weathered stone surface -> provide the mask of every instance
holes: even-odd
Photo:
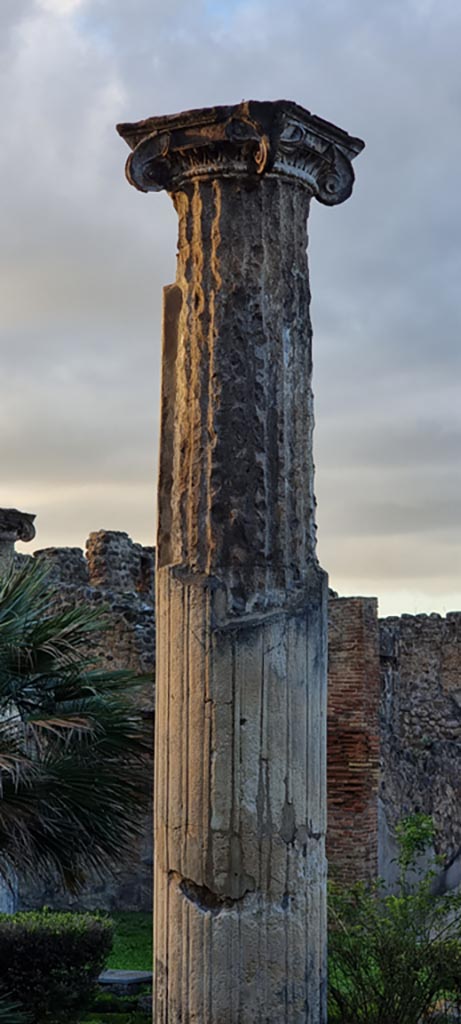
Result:
[[[314,571],[303,605],[290,612],[280,608],[265,616],[229,617],[223,604],[224,590],[214,590],[207,579],[184,581],[168,568],[159,571],[158,603],[174,624],[174,639],[159,620],[158,639],[158,671],[165,684],[158,690],[155,788],[156,828],[155,915],[156,933],[157,1008],[169,1007],[177,1021],[187,1001],[187,1020],[257,1020],[263,1005],[267,1021],[301,1019],[306,1012],[306,989],[311,990],[312,1019],[323,1020],[325,829],[324,757],[325,691],[321,674],[326,662],[324,619],[326,582],[321,570]],[[168,988],[163,982],[168,965]]]
[[[35,519],[35,514],[27,513],[14,509],[1,508],[0,511],[0,537],[3,541],[4,537],[13,538],[15,543],[17,540],[30,541],[35,537],[35,528],[33,524]]]
[[[103,607],[108,629],[94,637],[93,645],[88,651],[101,667],[130,670],[135,673],[151,675],[139,697],[147,715],[153,715],[154,689],[153,685],[155,654],[154,563],[153,549],[136,544],[124,533],[101,530],[90,535],[87,544],[87,559],[80,548],[49,548],[35,552],[35,556],[46,569],[56,608],[81,604]],[[117,867],[116,871],[98,880],[90,880],[82,891],[74,895],[65,892],[57,881],[40,879],[34,884],[21,878],[19,888],[19,905],[25,910],[47,905],[60,909],[146,910],[150,908],[152,900],[152,824],[148,816],[143,837]]]
[[[73,547],[65,547],[61,548],[54,547],[35,550],[34,557],[42,564],[47,576],[48,583],[55,583],[61,587],[88,587],[90,582],[89,577],[88,564],[81,548]]]
[[[273,175],[283,178],[296,179],[323,203],[333,205],[344,201],[351,194],[354,178],[351,161],[363,148],[365,143],[290,101],[281,100],[275,102],[245,101],[237,105],[204,108],[167,116],[154,117],[132,124],[119,124],[117,129],[133,151],[127,162],[126,171],[129,182],[142,191],[182,191],[191,182],[234,177],[247,185],[256,185],[259,179]]]
[[[14,509],[8,509],[4,508],[0,510],[0,575],[3,575],[11,569],[15,553],[14,548],[15,543],[19,540],[27,542],[32,540],[35,535],[35,528],[33,524],[35,519],[35,514],[27,513]]]
[[[329,613],[328,816],[328,857],[332,874],[346,882],[355,879],[367,880],[376,870],[376,851],[379,840],[379,872],[392,881],[390,862],[396,853],[391,831],[400,816],[422,808],[436,817],[436,850],[448,860],[455,856],[454,865],[447,869],[444,885],[458,884],[461,876],[458,852],[461,845],[460,754],[461,732],[461,614],[412,616],[377,621],[374,598],[335,598],[330,592]],[[153,595],[137,590],[139,545],[125,539],[127,535],[98,530],[96,549],[109,563],[96,571],[107,581],[125,580],[126,591],[90,585],[87,560],[80,549],[53,548],[34,553],[48,567],[58,603],[81,601],[105,604],[111,627],[97,651],[104,664],[153,672],[155,626]],[[118,875],[87,887],[77,898],[69,898],[54,884],[21,887],[21,905],[117,909],[149,909],[151,900],[152,826],[147,820],[145,836],[130,862],[121,865]],[[381,833],[378,838],[376,759],[379,744],[382,758],[380,787]],[[4,909],[15,909],[14,890],[4,890]],[[152,709],[152,689],[146,686],[145,706]],[[381,690],[377,683],[378,625]],[[143,555],[154,569],[151,549],[143,548]],[[110,561],[115,550],[119,552],[113,573]],[[128,553],[124,569],[120,565],[122,549]],[[289,819],[284,824],[285,835],[289,834]],[[21,562],[32,556],[19,556]]]
[[[400,817],[419,811],[432,815],[436,828],[435,851],[449,859],[459,853],[461,846],[461,612],[452,612],[443,617],[436,614],[388,618],[381,621],[381,652],[383,679],[381,733],[383,754],[380,792],[387,824],[392,828]]]
[[[134,543],[126,532],[101,530],[90,534],[86,546],[89,581],[93,587],[99,587],[117,592],[146,594],[151,599],[154,592],[155,561],[153,548]]]
[[[177,283],[165,291],[157,588],[158,640],[155,767],[155,1017],[157,1024],[249,1024],[261,1019],[270,1024],[321,1024],[325,1019],[325,774],[327,583],[316,559],[313,479],[310,299],[306,255],[308,206],[312,195],[330,205],[348,198],[353,180],[351,161],[364,144],[292,103],[282,101],[213,108],[118,127],[133,151],[127,163],[128,178],[139,190],[170,190],[179,218]]]
[[[109,969],[103,972],[99,975],[98,982],[105,990],[120,996],[135,994],[143,988],[152,985],[152,972],[146,971]]]

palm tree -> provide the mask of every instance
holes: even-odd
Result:
[[[86,606],[53,610],[53,594],[42,568],[34,562],[0,581],[0,872],[6,879],[14,873],[40,875],[56,873],[68,889],[76,892],[89,875],[105,875],[141,832],[150,791],[148,763],[152,746],[151,729],[136,704],[136,688],[145,682],[129,673],[98,670],[90,653],[91,639],[105,626],[100,613]]]

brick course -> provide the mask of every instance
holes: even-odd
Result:
[[[327,775],[328,781],[328,814],[327,851],[331,876],[347,883],[371,878],[376,875],[378,832],[377,803],[380,740],[379,732],[380,685],[379,634],[376,599],[359,597],[349,598],[332,597],[329,602],[328,735]]]

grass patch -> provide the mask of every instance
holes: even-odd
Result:
[[[112,1013],[124,1013],[133,1012],[138,1009],[138,1001],[141,995],[149,993],[150,989],[145,992],[121,996],[114,993],[109,993],[102,991],[98,991],[94,1000],[90,1008],[93,1013],[97,1016],[101,1014]]]
[[[105,1014],[101,1016],[93,1013],[87,1015],[81,1020],[81,1024],[146,1024],[147,1018],[145,1014],[141,1014],[136,1012],[126,1013]]]
[[[143,970],[152,971],[152,914],[145,912],[116,912],[110,914],[115,924],[115,931],[112,951],[106,965],[108,969]],[[113,1024],[119,1024],[117,1020]],[[124,1020],[120,1024],[125,1024]]]

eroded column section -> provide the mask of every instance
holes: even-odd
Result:
[[[128,165],[129,179],[142,190],[170,190],[180,219],[177,282],[165,290],[157,596],[158,636],[155,795],[155,1024],[253,1024],[257,1022],[321,1024],[325,1019],[325,856],[326,577],[316,560],[312,452],[311,340],[306,227],[311,195],[331,205],[349,196],[353,179],[350,161],[363,144],[293,104],[282,102],[205,110],[118,127],[133,149]]]
[[[31,541],[35,536],[35,528],[33,524],[36,515],[29,513],[25,513],[16,509],[1,508],[0,513],[0,578],[8,576],[13,567],[15,550],[15,542],[20,541]]]

